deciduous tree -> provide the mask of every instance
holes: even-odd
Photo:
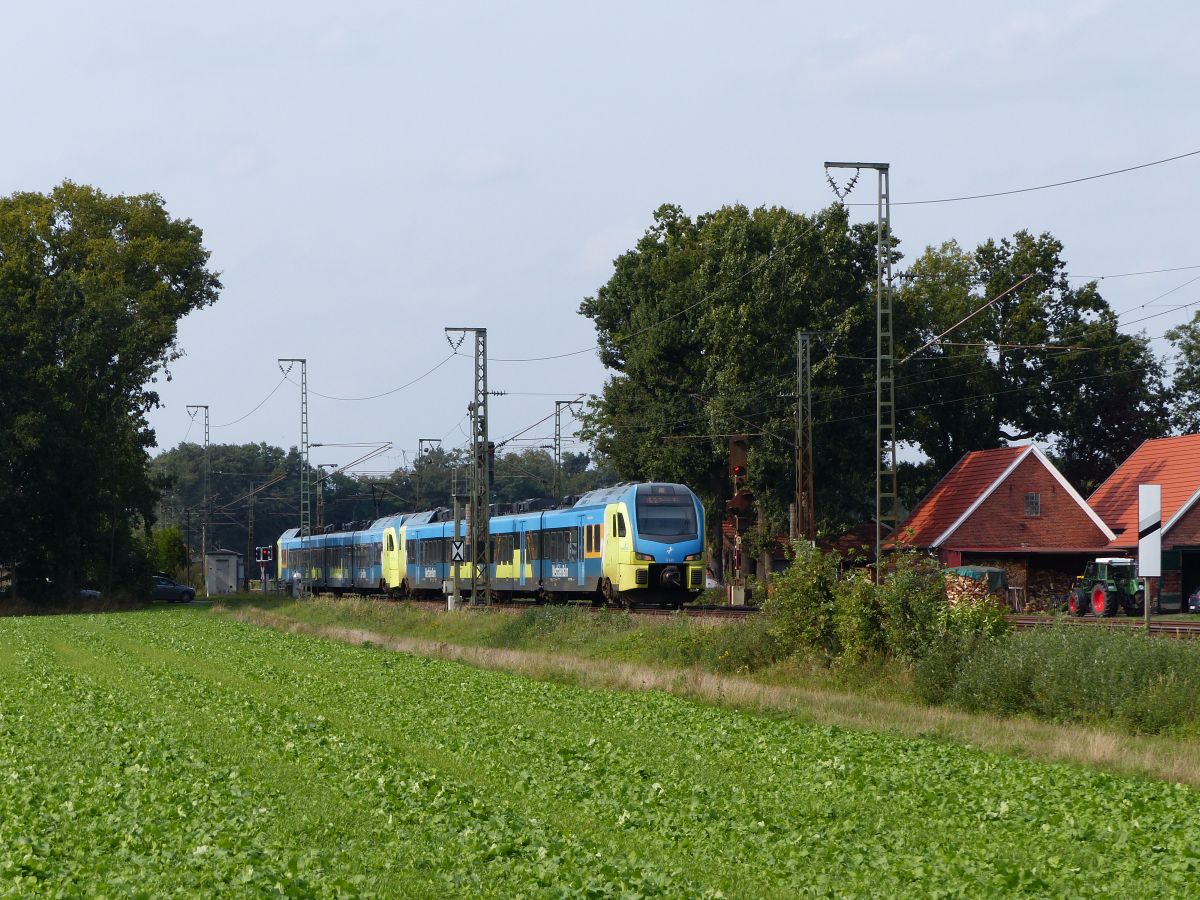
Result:
[[[818,514],[831,526],[857,521],[872,512],[873,365],[863,348],[874,347],[874,311],[870,291],[874,273],[874,238],[872,229],[849,225],[845,210],[835,206],[809,217],[780,208],[726,207],[693,219],[669,204],[656,211],[653,224],[631,250],[618,257],[610,280],[581,304],[581,313],[595,322],[602,361],[614,373],[586,416],[586,432],[622,478],[681,481],[695,488],[707,504],[711,540],[715,542],[728,495],[727,448],[730,434],[750,434],[749,481],[768,518],[783,528],[793,493],[796,331],[824,332],[813,358],[813,376]]]
[[[215,302],[220,286],[198,227],[189,220],[170,217],[159,195],[113,196],[67,181],[49,193],[18,193],[0,199],[0,510],[0,564],[11,567],[22,594],[72,596],[86,579],[106,588],[137,577],[139,547],[135,532],[151,519],[156,492],[148,471],[148,449],[154,442],[145,414],[159,402],[153,382],[179,354],[176,325],[184,315]]]

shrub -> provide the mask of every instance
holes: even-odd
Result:
[[[884,612],[879,593],[868,573],[862,570],[853,572],[837,583],[835,591],[836,607],[834,617],[837,635],[844,656],[848,661],[859,662],[885,655],[888,649],[888,643]]]
[[[913,551],[901,551],[892,558],[893,568],[885,577],[878,591],[888,649],[895,656],[909,662],[915,661],[945,633],[947,626],[948,607],[943,574],[937,560]]]
[[[778,642],[780,650],[785,654],[804,649],[816,650],[831,658],[839,654],[840,647],[835,620],[837,604],[837,585],[840,561],[836,554],[826,554],[802,541],[795,546],[792,562],[786,569],[774,576],[772,594],[763,602],[763,610],[769,621],[769,632]]]
[[[1200,718],[1200,648],[1194,644],[1099,628],[1059,626],[1016,633],[998,641],[981,640],[963,656],[945,699],[963,708],[1009,714],[1025,713],[1057,721],[1111,722],[1136,733],[1195,731]]]

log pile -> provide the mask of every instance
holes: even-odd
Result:
[[[1043,611],[1049,608],[1054,598],[1067,595],[1073,586],[1075,578],[1079,574],[1053,570],[1038,570],[1031,572],[1026,594],[1026,611],[1030,612]]]
[[[996,602],[995,596],[990,592],[986,581],[978,581],[968,577],[955,574],[947,574],[945,578],[947,601],[952,606],[962,603],[977,604]]]

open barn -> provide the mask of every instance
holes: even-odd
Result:
[[[1081,573],[1088,559],[1105,550],[1115,535],[1040,449],[1032,445],[967,452],[916,507],[898,529],[899,543],[936,552],[946,567],[971,564],[1000,567],[1006,570],[1013,601],[1037,607],[1067,593],[1075,576]]]
[[[1108,550],[1110,554],[1135,555],[1138,542],[1138,485],[1157,484],[1161,486],[1162,508],[1162,571],[1160,602],[1164,609],[1174,609],[1200,585],[1200,489],[1200,433],[1144,441],[1089,498],[1089,504],[1115,533]]]

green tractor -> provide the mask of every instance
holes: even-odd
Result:
[[[1077,578],[1068,598],[1068,609],[1071,614],[1078,617],[1090,612],[1097,617],[1113,617],[1122,608],[1128,616],[1142,615],[1144,611],[1145,595],[1145,581],[1138,577],[1136,560],[1125,558],[1098,558],[1088,563],[1082,576]]]

